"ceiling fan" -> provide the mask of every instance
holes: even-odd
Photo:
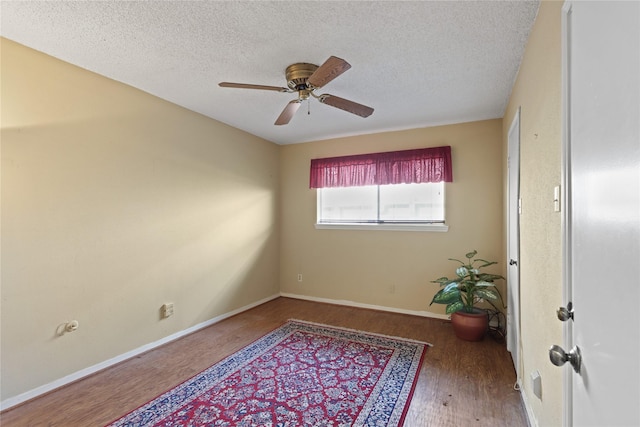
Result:
[[[320,66],[308,63],[296,63],[288,66],[285,71],[286,78],[288,87],[283,87],[227,82],[218,83],[220,87],[266,90],[291,93],[298,92],[298,98],[289,102],[275,122],[275,126],[288,124],[304,100],[308,100],[311,95],[320,102],[362,117],[368,117],[374,112],[373,108],[329,94],[315,95],[314,91],[322,87],[349,69],[352,65],[340,58],[332,56]]]

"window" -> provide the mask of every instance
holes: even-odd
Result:
[[[375,224],[444,224],[444,182],[437,183],[420,183],[371,186],[321,188],[317,190],[318,209],[317,224],[352,224],[356,223]]]
[[[446,231],[444,211],[444,182],[452,182],[451,154],[449,146],[432,148],[319,159],[311,160],[310,187],[317,189],[317,228],[335,228],[334,226],[353,228],[369,227],[394,229],[414,227],[439,231]]]

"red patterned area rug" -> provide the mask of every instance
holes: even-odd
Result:
[[[109,425],[110,426],[261,426],[284,427],[311,426],[401,426],[404,420],[428,343],[294,320],[290,321],[237,352]]]

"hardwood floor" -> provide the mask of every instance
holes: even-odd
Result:
[[[97,373],[60,389],[8,410],[0,414],[1,427],[26,426],[103,426],[201,371],[277,327],[288,319],[293,318],[430,342],[435,346],[428,349],[404,426],[527,426],[525,412],[518,392],[513,389],[515,375],[509,355],[504,345],[488,337],[482,342],[471,343],[456,339],[448,321],[284,298],[279,298]]]

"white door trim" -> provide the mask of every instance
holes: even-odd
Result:
[[[571,166],[570,103],[570,46],[572,2],[568,0],[564,3],[562,10],[562,28],[561,32],[562,54],[562,74],[561,79],[562,89],[561,118],[562,122],[561,163],[561,217],[562,251],[562,272],[563,304],[564,308],[572,299],[571,245]],[[573,373],[571,369],[563,369],[563,427],[573,427],[573,411],[572,404],[573,400],[572,389]],[[565,321],[563,325],[563,334],[564,348],[569,349],[573,347],[573,321]]]
[[[520,223],[519,219],[520,213],[520,190],[519,186],[520,180],[520,124],[521,106],[515,111],[514,118],[508,132],[507,145],[508,150],[507,209],[507,257],[506,261],[507,271],[507,310],[508,314],[507,337],[507,346],[512,355],[516,376],[516,384],[521,387],[522,375],[521,363],[520,316],[520,289],[519,264],[515,265],[515,286],[511,271],[513,267],[509,265],[512,259],[519,263],[519,238]],[[515,202],[517,206],[515,217],[515,224],[512,224],[512,196],[511,191],[514,183],[517,187]],[[511,252],[512,233],[515,233],[516,244],[515,254]],[[517,174],[517,183],[512,182],[512,171],[515,167]],[[515,155],[511,152],[513,143],[517,148]]]

